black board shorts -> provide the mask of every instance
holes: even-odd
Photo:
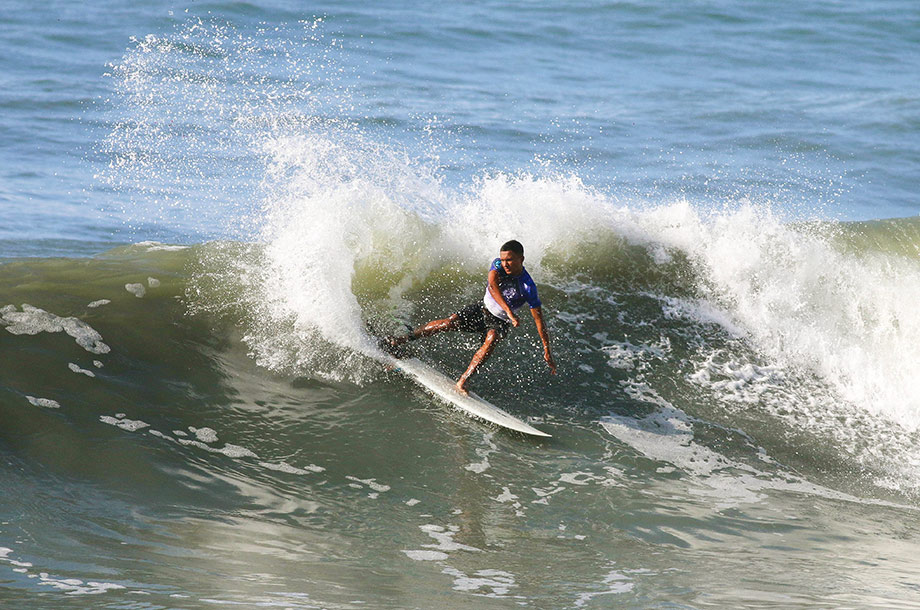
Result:
[[[504,338],[507,334],[511,327],[511,323],[497,317],[487,310],[482,302],[477,302],[464,307],[456,314],[459,318],[459,324],[458,329],[463,331],[480,333],[484,338],[489,330],[495,330],[498,334],[499,339]]]

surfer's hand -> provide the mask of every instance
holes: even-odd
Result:
[[[545,350],[544,354],[544,358],[546,362],[550,369],[550,373],[553,375],[557,375],[557,367],[552,356],[549,351],[550,350]]]
[[[519,319],[514,314],[510,314],[510,320],[513,327],[518,327],[520,323]]]

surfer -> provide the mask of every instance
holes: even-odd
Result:
[[[404,343],[443,332],[457,330],[481,333],[484,342],[474,355],[468,367],[456,383],[457,392],[467,395],[466,383],[484,361],[488,359],[498,342],[506,336],[511,327],[518,327],[520,322],[515,312],[528,303],[544,348],[544,358],[552,374],[556,374],[556,365],[551,353],[548,333],[543,319],[541,302],[538,296],[536,285],[524,267],[524,252],[522,244],[516,240],[511,240],[500,246],[500,256],[492,261],[488,275],[486,291],[482,300],[468,305],[445,319],[434,320],[412,331],[407,336],[389,337],[384,341],[384,347],[391,352]]]

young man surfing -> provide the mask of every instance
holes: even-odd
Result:
[[[457,330],[481,333],[483,337],[483,344],[475,353],[468,367],[456,383],[456,389],[464,395],[468,394],[466,387],[467,382],[481,364],[487,360],[498,342],[507,334],[511,327],[516,327],[521,323],[515,313],[525,304],[529,304],[544,350],[544,358],[552,374],[556,374],[556,366],[551,353],[548,333],[542,315],[542,305],[538,295],[536,285],[523,265],[524,259],[523,246],[517,240],[511,240],[501,246],[499,257],[493,260],[488,275],[486,291],[482,300],[469,305],[447,318],[432,321],[402,337],[388,337],[383,345],[390,350],[408,341],[430,336],[440,332]]]

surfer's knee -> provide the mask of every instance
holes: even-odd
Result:
[[[483,340],[482,349],[489,351],[491,351],[497,343],[501,340],[502,336],[498,331],[494,329],[489,329],[486,333]]]

